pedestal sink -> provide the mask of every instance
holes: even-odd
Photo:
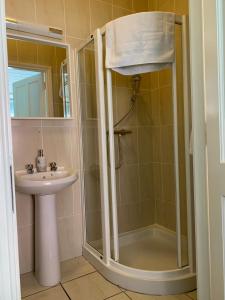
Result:
[[[39,283],[44,286],[52,286],[58,284],[61,276],[60,271],[59,246],[58,243],[58,234],[56,216],[56,193],[65,188],[73,184],[78,179],[78,175],[61,167],[56,171],[50,171],[38,173],[28,174],[26,170],[18,171],[15,174],[15,180],[16,190],[22,193],[35,195],[35,274]]]

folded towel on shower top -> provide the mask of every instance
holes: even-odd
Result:
[[[175,33],[175,13],[157,12],[145,12],[141,13],[133,14],[116,19],[106,24],[106,68],[110,68],[124,75],[130,75],[156,71],[165,68],[175,60],[175,43],[174,39]]]

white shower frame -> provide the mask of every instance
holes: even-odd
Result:
[[[101,189],[102,225],[103,255],[88,244],[86,240],[86,223],[84,220],[84,238],[83,253],[102,273],[106,277],[113,282],[129,289],[144,293],[161,294],[169,294],[185,292],[195,288],[196,284],[195,264],[194,255],[195,251],[193,241],[194,241],[192,193],[191,186],[190,133],[189,101],[190,97],[188,73],[189,69],[187,25],[187,17],[176,15],[175,23],[182,27],[183,70],[184,106],[184,125],[185,147],[186,182],[188,233],[188,266],[182,266],[181,222],[180,217],[179,164],[178,141],[177,98],[176,69],[176,61],[171,64],[173,79],[173,105],[174,137],[175,180],[176,186],[176,223],[177,245],[177,260],[178,268],[173,270],[165,271],[146,271],[132,268],[119,264],[119,247],[118,224],[117,210],[116,187],[115,160],[112,96],[112,86],[111,69],[106,69],[108,112],[110,157],[112,205],[114,259],[111,258],[110,222],[108,179],[108,173],[106,129],[106,112],[105,108],[103,52],[102,38],[105,33],[105,27],[96,30],[94,34],[77,49],[77,53],[87,45],[94,39],[95,43],[95,54],[97,102],[99,119],[99,126],[100,130],[99,139],[99,153],[101,165],[100,171],[102,184]],[[84,219],[85,221],[85,207],[83,207]]]

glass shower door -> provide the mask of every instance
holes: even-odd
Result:
[[[107,137],[105,109],[104,88],[103,57],[102,59],[102,39],[100,30],[97,30],[90,42],[83,47],[79,52],[78,56],[79,64],[80,90],[82,122],[83,158],[83,179],[84,185],[83,190],[85,206],[86,230],[86,243],[99,252],[100,258],[107,263],[110,258],[110,239],[109,208],[108,170],[107,151]]]
[[[101,190],[100,174],[99,151],[99,117],[97,108],[96,93],[95,59],[95,55],[94,40],[93,40],[78,52],[79,65],[80,100],[81,110],[81,117],[83,149],[83,174],[84,188],[83,188],[85,204],[86,230],[86,239],[87,243],[103,255],[102,227]]]

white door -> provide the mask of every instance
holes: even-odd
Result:
[[[210,268],[210,276],[211,300],[225,300],[225,294],[224,290],[225,286],[225,263],[224,259],[225,249],[225,138],[225,90],[224,47],[223,43],[225,30],[224,21],[224,0],[219,0],[215,1],[209,0],[204,0],[202,8],[203,10],[203,33],[204,49],[203,53],[204,61],[205,103],[206,131],[206,151],[208,174],[208,198],[209,220],[209,246]]]
[[[16,117],[38,117],[45,116],[45,111],[44,113],[45,105],[45,100],[43,86],[44,88],[42,74],[39,75],[30,77],[13,83],[13,92],[14,108],[14,112]]]
[[[13,173],[12,162],[12,149],[11,140],[10,121],[9,98],[7,88],[8,84],[6,74],[7,76],[7,56],[6,43],[5,20],[5,12],[4,1],[0,0],[0,68],[1,72],[0,79],[0,300],[20,300],[20,290],[18,248],[16,212],[14,197]]]

